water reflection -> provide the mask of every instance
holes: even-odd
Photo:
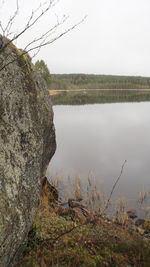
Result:
[[[79,173],[83,179],[88,176],[89,171],[92,171],[100,190],[108,194],[119,174],[122,165],[125,159],[128,160],[121,178],[115,190],[113,197],[118,198],[124,196],[132,203],[132,199],[137,200],[138,194],[143,186],[148,192],[150,189],[150,144],[149,140],[150,132],[150,102],[142,102],[140,103],[126,103],[82,105],[78,106],[54,106],[54,119],[56,130],[57,146],[57,150],[50,164],[48,171],[48,176],[53,175],[57,172],[63,174],[66,179],[68,176],[72,177]]]
[[[58,105],[62,104],[63,105],[69,104],[72,105],[96,104],[106,103],[133,102],[139,102],[150,101],[150,91],[149,89],[141,90],[136,90],[138,89],[133,90],[129,89],[130,90],[124,89],[120,89],[114,90],[108,89],[110,90],[104,89],[106,90],[100,89],[94,89],[88,90],[84,89],[85,90],[70,90],[63,92],[59,91],[58,90],[59,94],[53,95],[52,98],[53,104]]]

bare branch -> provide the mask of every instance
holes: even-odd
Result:
[[[24,51],[19,55],[17,56],[20,57],[32,51],[41,49],[41,48],[50,44],[61,38],[61,37],[65,35],[81,24],[86,18],[88,16],[85,16],[81,21],[71,27],[67,29],[57,36],[52,39],[48,41],[44,41],[45,39],[39,44],[38,44],[35,46],[30,48],[26,51]],[[5,64],[3,64],[5,65],[1,67],[0,70],[1,71],[6,67],[16,61],[16,58],[11,61]]]
[[[59,39],[63,36],[70,32],[71,31],[78,26],[84,21],[87,16],[85,16],[81,21],[71,27],[67,29],[57,36],[52,39],[48,41],[43,43],[44,44],[40,44],[36,46],[29,49],[28,48],[28,52],[27,50],[26,53],[30,52],[39,48],[39,47],[43,47],[48,45],[54,42]]]
[[[9,60],[7,60],[7,64],[6,62],[6,58],[5,57],[5,62],[1,62],[0,71],[2,70],[10,64],[17,60],[17,58],[21,57],[27,53],[35,51],[34,55],[31,57],[35,57],[39,52],[41,48],[50,44],[51,44],[63,36],[71,31],[85,20],[86,16],[80,21],[71,27],[70,27],[63,31],[59,34],[55,34],[59,27],[65,23],[68,18],[68,16],[63,16],[60,22],[59,19],[57,15],[56,16],[56,23],[52,26],[46,31],[40,35],[29,41],[23,50],[23,53],[19,52],[18,56],[13,59]],[[0,46],[0,52],[1,52],[11,43],[18,40],[18,38],[26,33],[26,31],[30,30],[47,12],[59,2],[59,0],[46,0],[42,5],[40,2],[40,4],[36,9],[32,10],[31,14],[24,28],[16,34],[9,40],[7,39],[5,40],[1,39]],[[16,9],[14,13],[10,18],[5,28],[3,26],[1,22],[0,23],[0,28],[5,38],[6,37],[7,37],[13,34],[13,33],[14,32],[10,31],[17,15],[18,15],[19,9],[19,0],[16,0]],[[6,0],[3,1],[4,4]],[[7,58],[8,59],[9,58],[9,54]],[[52,35],[54,36],[52,39]]]
[[[52,6],[52,4],[56,1],[52,0],[49,0],[49,3],[47,7],[43,10],[41,12],[34,20],[35,13],[36,13],[38,9],[32,11],[31,16],[28,21],[26,25],[23,30],[13,37],[5,46],[5,47],[9,45],[9,43],[10,43],[17,39],[28,30],[36,24],[36,22],[40,20],[43,15],[44,15],[49,11]],[[45,3],[47,3],[46,1]],[[33,18],[33,22],[32,20]]]
[[[108,199],[106,204],[103,210],[103,214],[105,212],[109,205],[111,198],[116,186],[122,175],[124,167],[127,161],[128,160],[125,160],[121,168],[121,172],[120,172],[119,176],[113,186]]]
[[[11,16],[4,30],[4,35],[7,37],[11,34],[10,31],[14,22],[15,19],[18,14],[19,10],[19,4],[18,0],[16,0],[16,9],[12,17]]]
[[[64,17],[64,18],[60,23],[58,20],[57,24],[56,24],[46,32],[44,33],[39,37],[34,39],[29,43],[28,43],[24,49],[25,51],[27,50],[29,49],[27,48],[33,44],[37,43],[37,42],[42,40],[42,43],[44,43],[50,36],[51,35],[56,31],[56,29],[66,21],[68,17]]]

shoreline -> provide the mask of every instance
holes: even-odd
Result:
[[[101,92],[107,92],[112,91],[110,92],[114,91],[116,92],[117,91],[122,92],[124,91],[131,92],[129,91],[134,92],[150,92],[150,89],[51,89],[50,91],[49,89],[49,94],[52,95],[57,95],[61,93],[70,92],[92,92],[96,91]]]

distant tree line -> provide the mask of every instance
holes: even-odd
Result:
[[[50,89],[102,89],[149,89],[150,87],[150,78],[148,77],[124,76],[102,75],[86,74],[51,74],[51,84]]]
[[[79,89],[150,89],[150,77],[130,76],[121,76],[105,75],[83,74],[50,74],[48,67],[44,61],[45,60],[37,60],[34,66],[36,70],[40,71],[47,84],[49,90],[50,89],[54,90]]]

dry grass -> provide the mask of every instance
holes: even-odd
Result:
[[[94,224],[80,224],[78,221],[74,222],[67,217],[58,216],[55,211],[51,211],[51,215],[42,211],[43,216],[35,221],[34,227],[30,233],[28,245],[25,252],[18,265],[24,267],[30,266],[31,267],[48,267],[52,266],[63,267],[88,267],[123,266],[121,267],[130,266],[145,266],[149,267],[150,244],[149,240],[145,240],[137,233],[126,230],[121,226],[112,222],[108,222],[102,217]]]
[[[48,267],[52,266],[63,267],[87,267],[130,266],[148,267],[150,262],[150,242],[134,231],[127,225],[128,219],[125,212],[126,208],[126,201],[123,199],[118,200],[118,205],[117,209],[118,213],[117,219],[118,219],[117,223],[112,221],[108,221],[105,216],[98,216],[96,220],[84,223],[82,223],[77,219],[75,220],[66,214],[65,216],[59,216],[57,213],[57,204],[53,205],[56,199],[51,186],[45,180],[41,194],[41,198],[39,207],[32,230],[30,231],[28,245],[18,265],[24,267]],[[80,176],[79,175],[74,178],[74,195],[78,200],[83,196],[83,192],[86,192],[86,196],[91,198],[87,200],[89,201],[91,209],[103,200],[103,196],[98,193],[95,183],[89,177],[86,190],[83,190]]]
[[[88,178],[82,177],[79,173],[73,178],[69,176],[68,177],[67,181],[65,180],[64,175],[61,175],[57,173],[50,181],[58,190],[61,194],[61,200],[65,202],[70,198],[80,201],[82,200],[82,203],[92,212],[98,212],[96,213],[102,214],[106,213],[106,208],[108,208],[107,213],[115,216],[116,213],[120,218],[121,219],[119,220],[126,221],[126,212],[128,207],[129,209],[129,203],[122,197],[121,199],[117,200],[117,205],[115,200],[112,200],[112,196],[114,192],[112,194],[110,198],[109,196],[109,202],[105,195],[99,188],[94,177],[92,172],[90,171],[87,177]],[[146,209],[146,207],[143,208],[142,206],[148,198],[149,196],[148,192],[143,187],[141,191],[139,192],[138,199],[132,199],[132,201],[138,202],[141,206],[138,208],[142,209]],[[147,210],[146,214],[146,216],[148,212]]]
[[[101,213],[104,208],[105,202],[104,193],[98,190],[95,179],[94,178],[92,172],[89,172],[88,177],[87,179],[81,178],[83,177],[79,174],[78,174],[72,179],[71,180],[69,176],[67,182],[63,183],[64,177],[61,175],[56,174],[54,181],[51,178],[51,183],[56,186],[57,189],[58,187],[58,191],[63,191],[63,200],[64,202],[68,200],[70,198],[74,199],[78,201],[82,201],[83,199],[83,204],[91,211],[93,211]]]
[[[117,222],[122,225],[124,226],[128,225],[129,221],[129,218],[126,211],[127,204],[125,199],[124,198],[120,198],[118,201],[116,211],[116,219],[115,217],[116,222]]]
[[[140,204],[144,204],[142,203],[147,199],[148,195],[147,189],[146,191],[144,187],[143,187],[141,191],[139,193],[138,197],[138,201]]]

